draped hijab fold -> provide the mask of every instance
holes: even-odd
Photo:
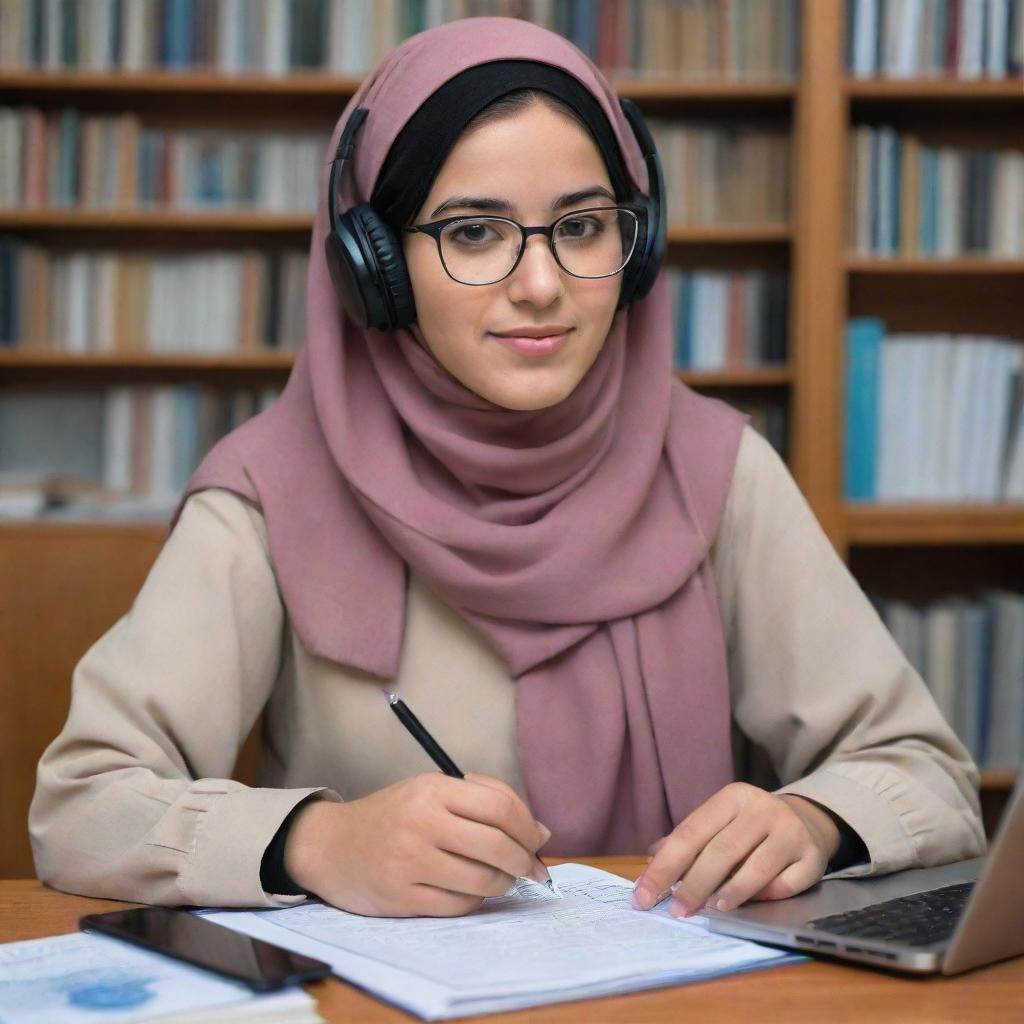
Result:
[[[599,101],[635,186],[647,188],[640,152],[608,81],[580,51],[556,34],[515,18],[472,18],[429,29],[391,51],[364,81],[335,126],[325,159],[312,237],[307,288],[307,338],[279,401],[217,444],[195,473],[181,498],[207,487],[228,488],[258,505],[264,515],[275,574],[296,633],[313,654],[392,680],[399,674],[409,568],[489,642],[514,678],[519,756],[531,808],[553,833],[547,852],[564,855],[639,853],[732,778],[728,684],[723,632],[709,556],[730,484],[745,417],[719,401],[699,396],[672,377],[673,323],[664,277],[646,298],[616,313],[602,352],[572,394],[553,408],[528,412],[505,410],[470,392],[433,359],[418,326],[391,332],[358,328],[340,312],[324,258],[328,165],[347,117],[358,105],[369,108],[341,194],[347,206],[368,200],[393,141],[424,100],[461,70],[504,59],[536,61],[569,72]]]

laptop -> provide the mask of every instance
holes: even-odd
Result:
[[[882,877],[825,880],[803,893],[785,900],[749,903],[727,913],[704,909],[711,930],[759,942],[908,972],[953,974],[1024,953],[1024,778],[1022,774],[987,856],[934,868],[911,869]]]

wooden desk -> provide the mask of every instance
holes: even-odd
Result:
[[[624,1024],[667,1024],[682,1021],[787,1024],[794,1022],[841,1024],[848,1022],[897,1022],[901,1024],[976,1021],[992,1024],[1024,1022],[1024,958],[1019,958],[952,978],[899,977],[879,971],[816,961],[655,991],[473,1018],[491,1024],[567,1024],[578,1021]],[[81,914],[116,909],[130,904],[72,896],[51,890],[32,880],[0,880],[0,941],[5,942],[73,931]],[[332,978],[309,988],[318,999],[320,1012],[328,1022],[369,1022],[373,1024],[397,1024],[418,1019]],[[639,858],[593,858],[589,862],[626,877],[636,878],[645,862]]]

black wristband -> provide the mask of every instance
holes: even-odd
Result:
[[[867,849],[859,834],[843,819],[827,808],[822,807],[836,825],[840,836],[840,843],[835,853],[827,865],[826,874],[870,860]]]
[[[284,857],[286,843],[290,829],[299,811],[319,794],[311,794],[295,805],[284,819],[265,850],[261,861],[260,874],[261,886],[265,892],[281,895],[312,895],[305,890],[297,886],[285,870]]]

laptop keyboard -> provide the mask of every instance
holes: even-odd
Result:
[[[897,898],[850,912],[831,915],[811,921],[808,927],[854,938],[864,938],[898,942],[911,946],[927,946],[950,938],[973,888],[973,881]]]

